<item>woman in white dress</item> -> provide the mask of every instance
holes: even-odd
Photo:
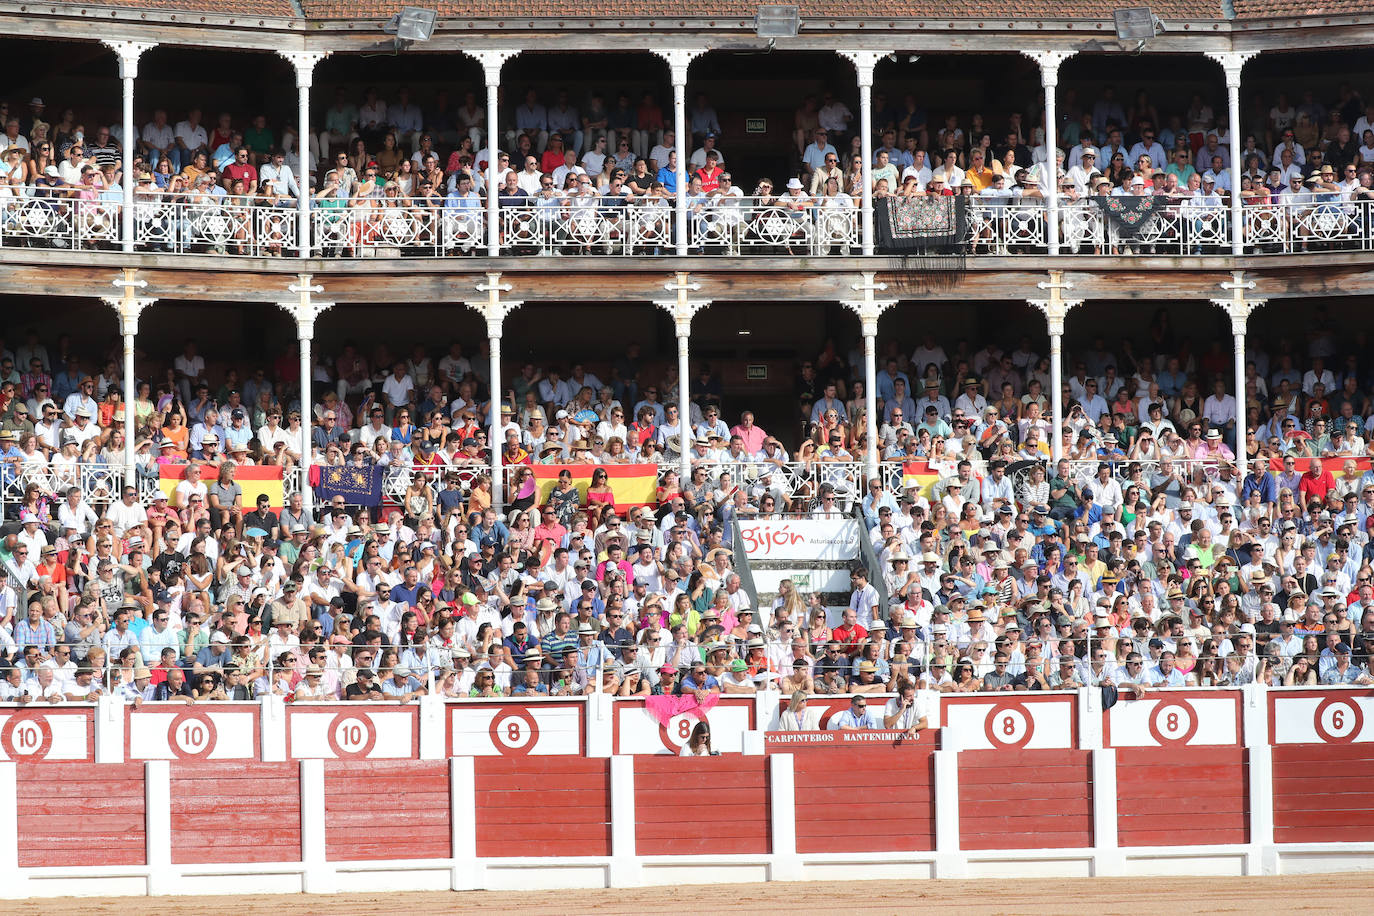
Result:
[[[713,756],[717,753],[711,748],[710,731],[709,724],[704,720],[700,720],[694,727],[688,741],[681,749],[680,756],[684,757],[695,756]]]

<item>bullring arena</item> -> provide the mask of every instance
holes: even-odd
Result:
[[[139,896],[171,908],[290,913],[517,908],[527,912],[915,912],[1357,911],[1374,858],[1374,343],[1374,14],[1350,0],[1157,0],[1150,8],[1031,0],[947,10],[924,2],[677,5],[651,0],[404,6],[395,0],[180,0],[0,3],[0,555],[0,909],[16,913],[126,912]]]

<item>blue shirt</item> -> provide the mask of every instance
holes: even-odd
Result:
[[[906,383],[905,390],[909,393],[912,389],[908,376],[904,373],[899,371],[894,377],[886,371],[878,372],[875,383],[877,396],[885,402],[891,400],[895,395],[895,379],[901,379]]]
[[[503,640],[503,644],[509,651],[513,659],[518,663],[522,662],[525,654],[531,650],[539,649],[540,643],[539,638],[529,636],[528,631],[523,645],[510,636]]]
[[[689,675],[681,681],[680,689],[684,692],[696,690],[706,690],[719,689],[720,685],[717,679],[707,673],[703,684],[698,684],[693,677]]]
[[[828,730],[837,730],[845,728],[852,728],[878,730],[883,728],[883,723],[870,711],[866,707],[862,715],[856,716],[851,707],[833,716],[828,726]]]
[[[1252,473],[1247,474],[1243,483],[1240,499],[1242,503],[1247,502],[1250,495],[1257,492],[1260,494],[1260,502],[1269,504],[1276,503],[1277,499],[1276,485],[1273,474],[1266,470],[1258,474]]]

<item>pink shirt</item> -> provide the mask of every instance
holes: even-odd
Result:
[[[764,440],[768,437],[766,432],[762,428],[755,425],[748,429],[738,424],[730,430],[731,434],[740,436],[743,440],[746,449],[751,453],[761,451]]]

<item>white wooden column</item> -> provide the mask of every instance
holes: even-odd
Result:
[[[609,758],[611,833],[611,858],[607,886],[616,887],[637,887],[642,883],[640,863],[637,851],[636,822],[635,757],[631,755],[616,755]]]
[[[1211,298],[1211,303],[1226,311],[1230,318],[1232,327],[1236,410],[1236,435],[1235,464],[1240,480],[1244,481],[1247,471],[1247,457],[1245,449],[1248,423],[1245,387],[1246,339],[1248,319],[1254,310],[1264,305],[1267,300],[1262,298],[1247,298],[1245,292],[1255,288],[1255,282],[1245,280],[1242,272],[1234,271],[1231,280],[1220,283],[1220,288],[1230,294],[1228,298]]]
[[[327,825],[325,803],[325,780],[324,759],[302,759],[298,763],[299,775],[301,832],[302,890],[306,893],[331,893],[337,890],[337,873],[327,858]]]
[[[872,92],[874,69],[877,62],[884,56],[886,52],[863,50],[840,50],[838,53],[850,60],[855,66],[860,96],[860,109],[863,189],[861,202],[862,212],[862,253],[866,256],[874,254],[873,217],[873,197]]]
[[[0,845],[0,873],[6,876],[8,896],[22,897],[25,879],[20,877],[18,861],[18,800],[17,763],[13,761],[0,761],[0,836],[6,839]]]
[[[710,305],[712,300],[702,299],[696,300],[688,298],[688,293],[701,289],[700,283],[691,283],[687,272],[678,272],[674,281],[664,285],[665,290],[676,293],[676,298],[671,300],[656,300],[655,305],[667,311],[673,318],[677,342],[678,358],[679,433],[681,485],[685,486],[691,475],[691,444],[693,436],[690,418],[689,379],[690,337],[692,320],[696,313]]]
[[[309,484],[309,470],[311,462],[314,417],[312,406],[312,382],[313,368],[312,345],[316,320],[322,312],[333,306],[333,302],[316,300],[313,295],[324,292],[323,286],[311,284],[311,274],[298,274],[298,282],[289,286],[287,290],[297,296],[293,299],[276,303],[291,315],[296,322],[300,364],[300,387],[301,439],[299,445],[301,457],[298,470],[300,490],[305,510],[310,512],[313,502],[313,493]]]
[[[147,868],[146,893],[151,896],[169,893],[174,876],[171,860],[172,839],[171,820],[171,793],[170,760],[149,760],[144,763],[145,819],[145,860]]]
[[[941,735],[942,749],[933,752],[935,828],[935,878],[963,878],[967,873],[967,858],[960,850],[961,840],[959,792],[959,777],[957,736],[947,732]]]
[[[1125,860],[1119,846],[1118,768],[1115,749],[1098,747],[1090,750],[1092,779],[1093,877],[1106,877],[1123,875],[1125,868]],[[1096,714],[1100,723],[1101,709]],[[1099,687],[1091,687],[1090,691],[1098,691]]]
[[[134,290],[146,287],[146,281],[135,279],[137,271],[131,268],[125,268],[122,277],[112,281],[112,285],[123,290],[123,295],[102,297],[102,301],[114,308],[118,314],[123,345],[123,386],[124,416],[123,427],[125,439],[123,457],[126,470],[126,485],[137,485],[134,476],[135,455],[134,440],[135,427],[134,404],[136,393],[136,381],[134,367],[135,343],[140,313],[146,308],[155,303],[157,299],[136,296]]]
[[[498,143],[500,135],[498,128],[499,104],[499,92],[502,69],[506,61],[520,53],[516,50],[498,49],[488,49],[468,52],[482,64],[486,89],[488,163],[486,181],[487,241],[488,255],[495,258],[500,254],[499,191],[496,179],[499,167]],[[493,493],[497,492],[497,482],[493,480]],[[511,167],[515,167],[514,158]]]
[[[309,164],[311,131],[309,118],[310,92],[313,85],[313,72],[316,65],[329,55],[330,51],[290,50],[278,50],[279,54],[292,64],[295,70],[298,95],[298,123],[297,130],[299,173],[296,177],[299,189],[297,204],[297,237],[298,253],[301,258],[308,258],[311,252],[310,213],[311,200],[310,183],[311,168]]]
[[[485,888],[485,869],[476,855],[473,837],[473,826],[476,822],[476,798],[475,759],[469,755],[450,758],[450,815],[452,859],[450,885],[453,891],[478,890]]]
[[[1077,52],[1060,48],[1040,50],[1022,50],[1023,54],[1039,66],[1041,73],[1041,82],[1045,97],[1045,117],[1044,128],[1046,148],[1046,166],[1050,172],[1046,198],[1046,236],[1049,255],[1054,256],[1059,254],[1058,195],[1057,132],[1057,120],[1056,101],[1059,66]]]
[[[1205,55],[1222,66],[1225,76],[1228,99],[1229,149],[1230,161],[1230,203],[1232,250],[1233,256],[1241,256],[1244,252],[1244,233],[1240,187],[1240,175],[1244,164],[1240,162],[1241,148],[1240,103],[1239,93],[1241,73],[1245,63],[1260,52],[1256,51],[1210,51]]]
[[[1272,723],[1269,718],[1268,688],[1261,684],[1253,683],[1242,687],[1242,707],[1243,741],[1248,757],[1248,822],[1250,847],[1246,857],[1245,875],[1279,873],[1275,841]]]
[[[481,314],[486,321],[489,340],[489,434],[492,507],[499,516],[503,512],[504,494],[501,452],[505,441],[500,437],[501,425],[501,344],[504,318],[521,305],[523,301],[501,299],[501,293],[513,290],[512,285],[500,283],[501,273],[487,273],[487,281],[473,287],[479,292],[487,294],[485,299],[468,301],[464,303]]]
[[[669,64],[674,100],[674,127],[677,158],[677,191],[675,197],[675,247],[677,256],[685,256],[688,252],[686,194],[688,178],[689,135],[686,122],[685,97],[688,69],[692,60],[705,53],[706,49],[689,49],[673,48],[654,51]]]
[[[104,44],[117,54],[119,61],[120,76],[122,83],[122,171],[121,180],[122,200],[121,223],[121,242],[123,251],[130,252],[134,251],[135,229],[133,194],[136,178],[133,172],[134,155],[138,140],[138,132],[134,122],[134,82],[137,76],[139,59],[144,52],[156,47],[156,43],[131,41],[105,40]]]
[[[1057,462],[1063,455],[1062,442],[1063,410],[1062,387],[1062,337],[1068,311],[1082,303],[1083,299],[1065,299],[1062,294],[1064,290],[1073,288],[1073,283],[1063,280],[1063,271],[1050,271],[1050,280],[1037,283],[1037,287],[1049,292],[1049,298],[1028,300],[1028,304],[1040,310],[1046,316],[1050,345],[1052,424],[1051,443],[1052,459]]]
[[[860,317],[865,359],[866,475],[869,480],[878,477],[878,429],[876,387],[876,340],[878,320],[885,311],[897,304],[898,299],[876,300],[873,292],[886,290],[886,283],[874,283],[874,273],[865,271],[860,282],[851,285],[852,289],[862,294],[863,298],[856,300],[841,300],[841,305],[856,313]]]

